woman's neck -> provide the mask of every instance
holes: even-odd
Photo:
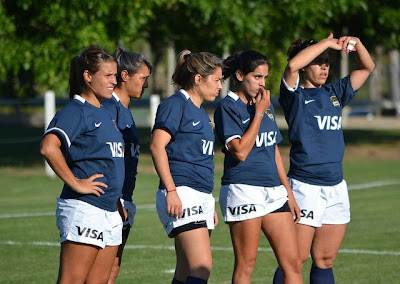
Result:
[[[193,89],[189,89],[191,90],[185,90],[188,94],[190,97],[190,98],[194,105],[195,105],[199,108],[200,108],[202,103],[203,103],[203,100],[200,94]]]
[[[81,93],[80,96],[84,99],[90,104],[96,107],[100,108],[101,104],[101,99],[98,97],[93,93]]]
[[[116,93],[120,100],[123,106],[127,108],[129,107],[130,99],[130,98],[127,91],[122,88],[116,88],[118,87],[114,88],[114,92]]]
[[[235,91],[234,92],[240,99],[240,100],[246,104],[250,104],[253,100],[253,98],[252,97],[248,95],[244,92],[240,90]]]

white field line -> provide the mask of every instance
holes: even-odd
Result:
[[[339,253],[353,254],[376,255],[389,255],[400,256],[400,251],[380,251],[372,250],[350,249],[339,249]],[[0,241],[0,245],[19,246],[41,246],[58,247],[61,245],[56,242],[26,242],[4,241]],[[171,251],[175,250],[174,246],[162,246],[140,245],[126,245],[124,249],[141,250],[167,250]],[[233,251],[231,247],[216,247],[212,246],[212,251]],[[261,247],[257,250],[260,252],[273,252],[271,248],[265,248]]]
[[[348,186],[348,189],[351,190],[358,190],[371,188],[380,187],[391,185],[395,185],[400,184],[400,180],[387,180],[385,181],[379,181],[366,183],[362,184],[352,185]]]
[[[390,185],[395,185],[400,184],[400,180],[383,180],[385,181],[380,181],[372,182],[361,184],[349,185],[348,188],[350,190],[360,190],[365,189],[382,187]],[[38,212],[34,213],[22,212],[24,213],[10,214],[0,214],[0,219],[22,218],[31,217],[36,217],[55,216],[55,212]],[[137,205],[137,210],[142,211],[156,211],[155,204],[140,204],[142,205]],[[218,202],[218,197],[215,197],[216,202]]]

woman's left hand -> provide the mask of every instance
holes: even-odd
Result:
[[[214,226],[215,228],[218,224],[218,216],[216,211],[214,211]]]
[[[292,214],[294,222],[297,224],[300,220],[300,209],[295,200],[294,201],[294,197],[293,196],[288,198],[288,204]]]

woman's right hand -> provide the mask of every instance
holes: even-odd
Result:
[[[95,174],[90,177],[86,179],[77,179],[76,182],[73,186],[70,186],[73,190],[81,194],[93,194],[99,197],[100,195],[105,193],[103,189],[101,188],[107,188],[108,186],[104,183],[99,181],[95,181],[95,180],[104,176],[103,174]]]
[[[176,190],[168,192],[167,190],[166,200],[167,210],[167,214],[172,217],[178,218],[178,219],[182,217],[182,212],[183,214],[182,208],[182,204],[180,199],[176,191]]]
[[[258,93],[256,97],[255,97],[253,101],[255,104],[255,110],[256,114],[264,114],[267,109],[269,108],[270,104],[270,91],[263,88],[260,88]]]

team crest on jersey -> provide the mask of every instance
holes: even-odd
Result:
[[[269,118],[273,121],[274,121],[274,117],[272,111],[269,109],[268,108],[265,112],[265,114],[267,114]]]
[[[336,96],[331,96],[330,99],[331,99],[334,106],[336,107],[340,107],[340,103]]]

